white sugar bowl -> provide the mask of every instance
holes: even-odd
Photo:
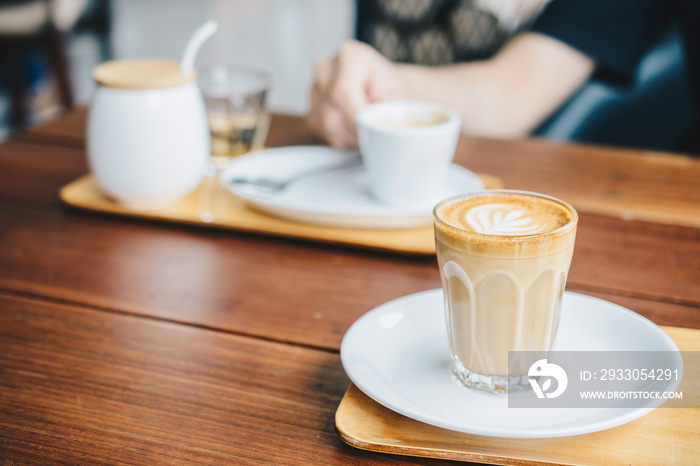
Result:
[[[160,60],[109,61],[95,68],[93,75],[98,84],[89,112],[87,127],[87,148],[89,168],[105,195],[132,209],[157,209],[176,205],[201,183],[210,154],[210,138],[204,102],[196,82],[196,71],[182,72],[179,62]]]

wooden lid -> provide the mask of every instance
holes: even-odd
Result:
[[[130,89],[152,89],[172,87],[192,82],[196,79],[196,72],[193,68],[190,72],[185,73],[181,70],[179,62],[168,60],[161,60],[147,59],[145,60],[119,60],[106,62],[96,67],[93,72],[93,77],[100,85],[113,88]]]

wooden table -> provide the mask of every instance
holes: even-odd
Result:
[[[0,146],[0,463],[204,463],[345,464],[426,463],[422,460],[362,451],[346,445],[334,433],[334,413],[349,383],[339,359],[339,346],[346,329],[369,309],[396,297],[441,286],[435,260],[217,230],[128,219],[68,209],[57,200],[59,188],[87,172],[84,145],[85,110],[78,110],[48,125],[24,133]],[[455,160],[475,171],[499,176],[508,188],[540,191],[569,200],[581,211],[576,250],[567,287],[632,308],[658,324],[700,329],[700,160],[677,155],[551,143],[535,140],[503,141],[462,138]],[[318,143],[299,118],[275,115],[268,144],[272,146]]]

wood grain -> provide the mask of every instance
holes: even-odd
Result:
[[[131,314],[151,316],[172,321],[316,347],[337,349],[346,330],[359,316],[382,303],[406,294],[441,287],[435,259],[420,260],[285,240],[135,221],[127,222],[118,218],[60,211],[52,212],[20,207],[3,207],[0,213],[0,288],[24,294],[48,297]],[[607,251],[596,254],[587,250],[596,244],[596,234],[587,240],[586,228],[582,228],[582,247],[573,260],[569,289],[603,297],[636,310],[660,324],[700,328],[700,309],[697,304],[696,269],[686,268],[672,276],[655,273],[653,255],[649,267],[638,268],[635,278],[650,289],[638,288],[621,272],[638,251],[627,249],[628,255],[619,256],[620,266],[606,257]],[[658,261],[670,255],[681,265],[700,243],[695,240],[661,256]],[[659,301],[639,298],[635,294],[649,295],[651,290],[659,293]],[[673,302],[673,292],[678,293],[686,304]],[[609,264],[609,268],[598,268],[598,263]]]
[[[540,192],[562,198],[570,202],[581,212],[603,214],[625,219],[636,219],[700,227],[700,158],[685,155],[567,143],[563,144],[537,139],[498,140],[461,136],[454,160],[475,172],[492,174],[503,179],[506,187]],[[59,121],[27,132],[21,136],[24,140],[76,146],[84,144],[85,110],[77,110]],[[268,145],[272,147],[323,142],[319,138],[310,133],[301,117],[274,115]]]
[[[336,349],[346,329],[357,317],[383,302],[411,292],[438,287],[441,283],[433,260],[422,261],[291,241],[133,221],[68,212],[46,212],[25,208],[5,207],[0,213],[0,288],[134,314],[148,315],[179,322],[224,329],[278,340]]]
[[[697,305],[700,301],[700,286],[697,281],[700,276],[700,229],[675,227],[643,221],[613,221],[609,216],[583,214],[580,218],[570,276],[571,285],[591,290],[645,298]]]
[[[59,204],[58,193],[61,187],[75,179],[76,175],[87,171],[87,166],[84,151],[72,148],[14,141],[10,141],[0,145],[0,201],[10,205],[18,203],[35,205],[40,204],[57,208]]]
[[[14,140],[50,145],[58,147],[68,147],[84,149],[86,145],[86,125],[88,109],[84,108],[76,108],[67,112],[57,119],[52,120],[40,126],[27,128],[23,131],[13,136]]]
[[[681,303],[695,304],[700,302],[700,287],[696,283],[700,266],[700,243],[697,228],[682,228],[646,222],[612,219],[607,216],[590,216],[584,214],[580,223],[576,252],[571,275],[572,285],[588,290],[615,293]],[[4,197],[10,203],[20,201],[43,202],[55,207],[58,189],[85,170],[84,153],[75,149],[17,142],[11,142],[0,147],[0,203]]]
[[[685,155],[571,144],[556,143],[539,139],[526,139],[507,141],[462,137],[455,160],[476,172],[492,173],[502,178],[507,187],[545,193],[568,201],[580,212],[604,214],[624,219],[636,219],[700,227],[700,158]]]
[[[29,128],[15,137],[15,139],[28,142],[40,143],[48,145],[85,149],[87,109],[83,108],[73,110],[67,113],[60,118],[38,127]],[[269,147],[293,145],[324,144],[322,139],[309,132],[302,118],[296,116],[279,114],[273,114],[271,118],[270,131],[266,143]]]
[[[341,245],[413,255],[435,255],[435,244],[431,218],[429,212],[427,217],[428,225],[409,229],[370,229],[344,228],[303,223],[265,214],[248,206],[246,201],[226,191],[218,182],[207,183],[187,196],[183,201],[174,206],[157,210],[134,210],[119,204],[103,194],[96,179],[90,175],[86,175],[61,188],[60,197],[68,206],[102,213],[211,228],[248,232],[270,236],[301,239],[310,241]],[[202,212],[211,213],[213,218],[204,223],[201,218]]]
[[[379,464],[404,462],[388,456],[379,456],[345,446],[334,433],[334,412],[348,383],[337,354],[151,320],[4,296],[0,296],[0,463],[103,464],[260,464]]]
[[[58,208],[57,193],[62,185],[86,170],[83,150],[73,148],[15,141],[0,146],[0,271],[0,288],[20,293],[74,302],[132,314],[154,316],[172,321],[336,350],[345,331],[356,318],[379,304],[399,296],[441,286],[434,259],[418,260],[250,235],[157,224],[66,211]],[[568,289],[596,295],[639,311],[659,324],[700,328],[700,286],[696,285],[700,268],[700,233],[698,229],[636,221],[626,221],[607,216],[582,214]]]
[[[85,110],[78,110],[40,128],[28,130],[0,148],[0,463],[105,464],[181,463],[370,464],[425,461],[363,452],[344,445],[333,432],[333,414],[348,383],[336,351],[347,328],[360,316],[377,305],[403,295],[441,286],[434,258],[419,259],[292,240],[119,218],[64,209],[58,201],[58,189],[87,171],[85,160]],[[695,225],[699,206],[698,161],[679,156],[550,143],[539,141],[496,141],[462,138],[455,160],[476,171],[502,176],[508,187],[541,191],[565,198],[582,210],[577,245],[568,288],[625,305],[660,324],[700,328],[700,229],[672,224]],[[274,115],[268,144],[272,146],[318,143],[300,118]],[[641,217],[669,223],[629,220],[641,213]]]

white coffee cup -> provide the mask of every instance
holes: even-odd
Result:
[[[446,177],[452,162],[461,127],[461,118],[457,112],[437,103],[413,100],[392,100],[371,104],[361,109],[356,115],[359,144],[372,193],[378,201],[393,205],[410,204],[428,201],[438,192]]]
[[[111,61],[100,65],[94,70],[94,76],[99,85],[94,96],[89,113],[87,129],[87,147],[90,169],[104,194],[131,209],[157,209],[175,205],[201,183],[210,154],[210,137],[203,98],[197,85],[195,72],[184,73],[177,62],[154,60]]]

